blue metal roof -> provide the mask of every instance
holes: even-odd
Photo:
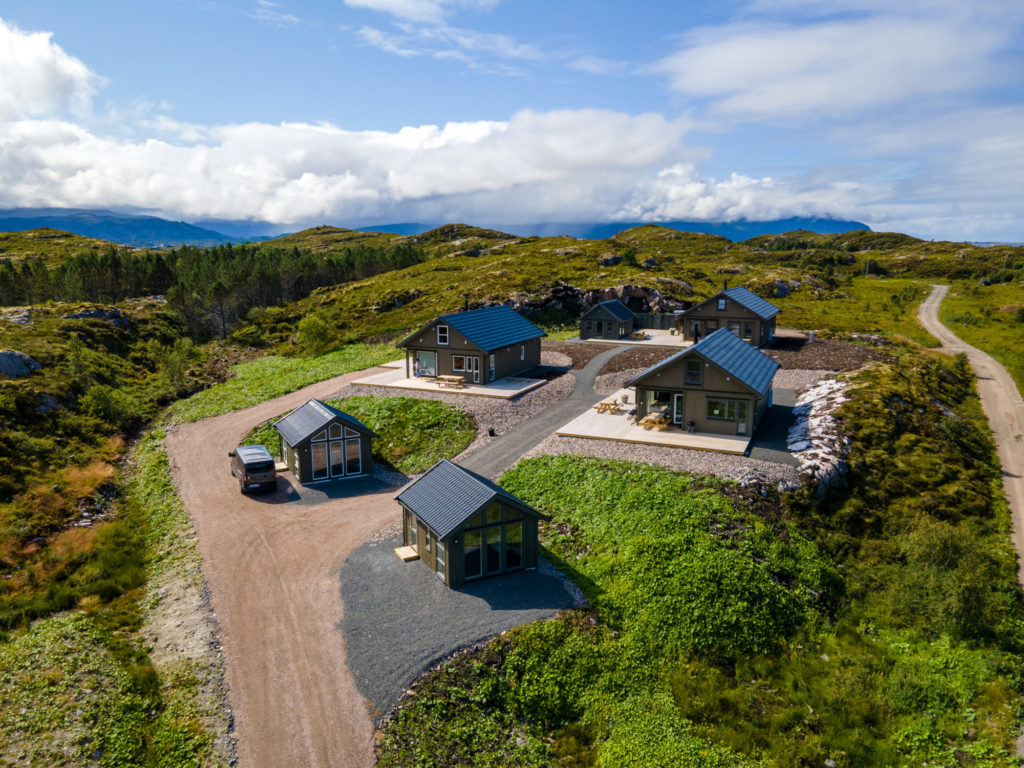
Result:
[[[741,286],[725,290],[721,294],[738,303],[756,314],[763,319],[769,319],[778,314],[781,310],[777,307],[748,289]]]
[[[637,316],[623,303],[616,299],[602,301],[592,307],[584,316],[597,307],[602,307],[606,309],[619,320],[637,319]]]
[[[626,382],[626,386],[633,386],[639,383],[649,375],[665,368],[691,354],[698,354],[763,396],[768,391],[779,364],[752,345],[744,341],[727,329],[721,328],[705,337],[696,344],[681,351],[652,366]]]
[[[545,336],[545,332],[511,308],[501,305],[457,313],[445,314],[400,342],[396,346],[403,347],[415,336],[421,333],[435,323],[444,323],[455,329],[483,351],[488,352]]]
[[[349,426],[373,437],[379,437],[374,432],[356,418],[316,399],[312,399],[276,422],[274,426],[286,443],[293,446],[311,436],[336,419]]]
[[[439,538],[444,538],[454,531],[467,520],[497,499],[538,518],[547,519],[543,514],[489,480],[447,460],[443,459],[397,494],[395,498],[435,532]]]

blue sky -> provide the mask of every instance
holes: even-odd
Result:
[[[120,207],[187,220],[217,218],[267,220],[284,229],[322,222],[348,226],[401,221],[464,221],[485,225],[545,221],[768,219],[796,215],[834,216],[934,239],[1024,240],[1024,114],[1021,45],[1024,5],[1008,2],[756,0],[715,3],[473,0],[339,0],[316,2],[253,0],[151,0],[144,3],[6,0],[0,12],[0,206]]]

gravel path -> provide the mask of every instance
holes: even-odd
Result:
[[[664,466],[668,468],[700,474],[714,475],[747,484],[754,482],[773,484],[788,484],[799,483],[800,475],[797,468],[789,465],[736,455],[661,446],[626,443],[606,440],[551,436],[525,454],[523,458],[544,454],[555,455],[563,454],[612,459],[621,459]]]
[[[576,605],[580,594],[561,574],[544,564],[536,570],[522,571],[483,580],[459,589],[447,589],[421,561],[403,563],[392,551],[402,542],[399,535],[388,540],[372,540],[353,551],[340,570],[341,598],[344,608],[341,625],[349,668],[362,695],[366,698],[376,722],[399,702],[407,687],[431,667],[458,650],[527,622],[547,618]]]

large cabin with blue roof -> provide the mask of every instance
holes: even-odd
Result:
[[[767,346],[772,342],[780,309],[743,286],[726,289],[705,301],[695,305],[680,315],[679,328],[685,341],[696,342],[720,329],[727,329],[740,338],[757,347]]]
[[[772,400],[772,380],[779,366],[775,361],[725,328],[720,328],[697,343],[650,367],[625,383],[636,390],[636,419],[640,420],[650,415],[666,415],[669,425],[697,433],[748,436],[752,435]]]
[[[397,344],[406,350],[406,377],[462,376],[467,383],[486,385],[503,378],[523,374],[540,365],[540,340],[546,333],[514,310],[505,306],[496,306],[439,316]]]

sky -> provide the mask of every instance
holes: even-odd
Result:
[[[55,207],[122,209],[189,221],[216,219],[268,221],[283,231],[319,223],[353,227],[387,223],[460,221],[485,226],[520,223],[690,220],[725,221],[821,216],[863,221],[877,231],[898,231],[929,239],[1024,242],[1024,4],[1016,0],[722,0],[718,1],[498,0],[6,0],[0,6],[0,208]]]

